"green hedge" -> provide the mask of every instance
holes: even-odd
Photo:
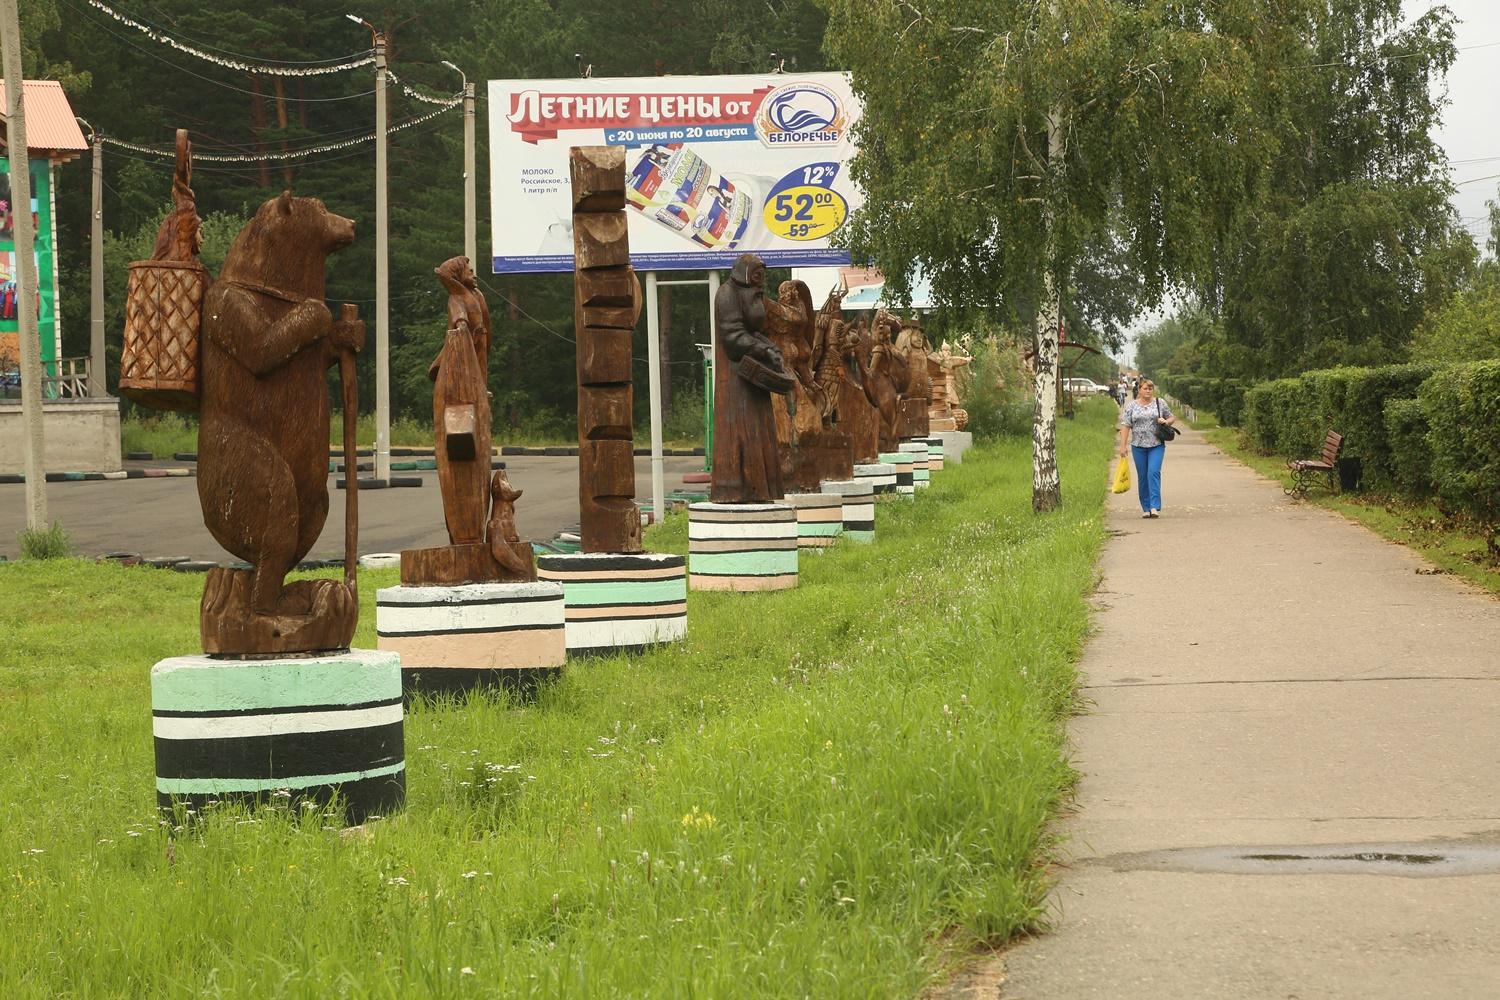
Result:
[[[1396,399],[1388,400],[1384,408],[1384,420],[1387,440],[1391,455],[1391,469],[1394,485],[1404,493],[1418,497],[1426,496],[1432,492],[1431,465],[1431,451],[1427,440],[1428,424],[1423,405],[1419,399]]]
[[[1471,516],[1488,531],[1491,555],[1500,555],[1500,540],[1495,536],[1500,529],[1500,359],[1448,366],[1438,371],[1421,386],[1419,398],[1429,426],[1427,439],[1432,455],[1431,472],[1434,488],[1445,507]]]
[[[1158,380],[1163,390],[1177,400],[1192,407],[1213,412],[1221,425],[1236,426],[1240,425],[1245,390],[1248,383],[1238,379],[1226,378],[1206,378],[1199,376],[1167,376]]]
[[[1308,372],[1299,377],[1260,384],[1245,394],[1245,428],[1252,442],[1260,451],[1302,458],[1317,453],[1328,430],[1336,430],[1345,436],[1344,455],[1363,461],[1363,482],[1367,487],[1387,488],[1396,484],[1395,458],[1387,434],[1385,407],[1390,400],[1415,398],[1419,387],[1435,371],[1432,365],[1397,365],[1372,368],[1337,368]]]

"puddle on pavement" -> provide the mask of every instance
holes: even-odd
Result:
[[[1298,875],[1321,874],[1388,875],[1413,878],[1463,876],[1500,873],[1500,844],[1442,843],[1405,843],[1243,846],[1187,848],[1114,855],[1092,859],[1090,863],[1103,865],[1118,871],[1138,870],[1261,875]]]

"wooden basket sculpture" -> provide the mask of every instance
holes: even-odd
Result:
[[[124,338],[121,364],[120,391],[135,402],[157,410],[196,411],[199,407],[200,332],[204,300],[212,279],[207,270],[197,259],[188,261],[147,260],[129,263]]]

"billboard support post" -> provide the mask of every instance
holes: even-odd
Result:
[[[664,466],[662,432],[662,423],[659,307],[657,274],[653,272],[646,272],[647,342],[650,432],[651,436],[650,452],[652,509],[656,523],[660,523],[664,516]]]

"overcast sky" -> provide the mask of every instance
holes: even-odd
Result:
[[[1485,201],[1495,198],[1500,176],[1500,132],[1497,128],[1496,102],[1500,97],[1500,3],[1495,0],[1450,0],[1445,4],[1459,19],[1456,42],[1460,50],[1447,79],[1449,103],[1437,138],[1447,152],[1458,191],[1453,201],[1467,227],[1482,243],[1488,235]],[[1431,0],[1404,0],[1403,6],[1409,18],[1417,17],[1435,5]]]

